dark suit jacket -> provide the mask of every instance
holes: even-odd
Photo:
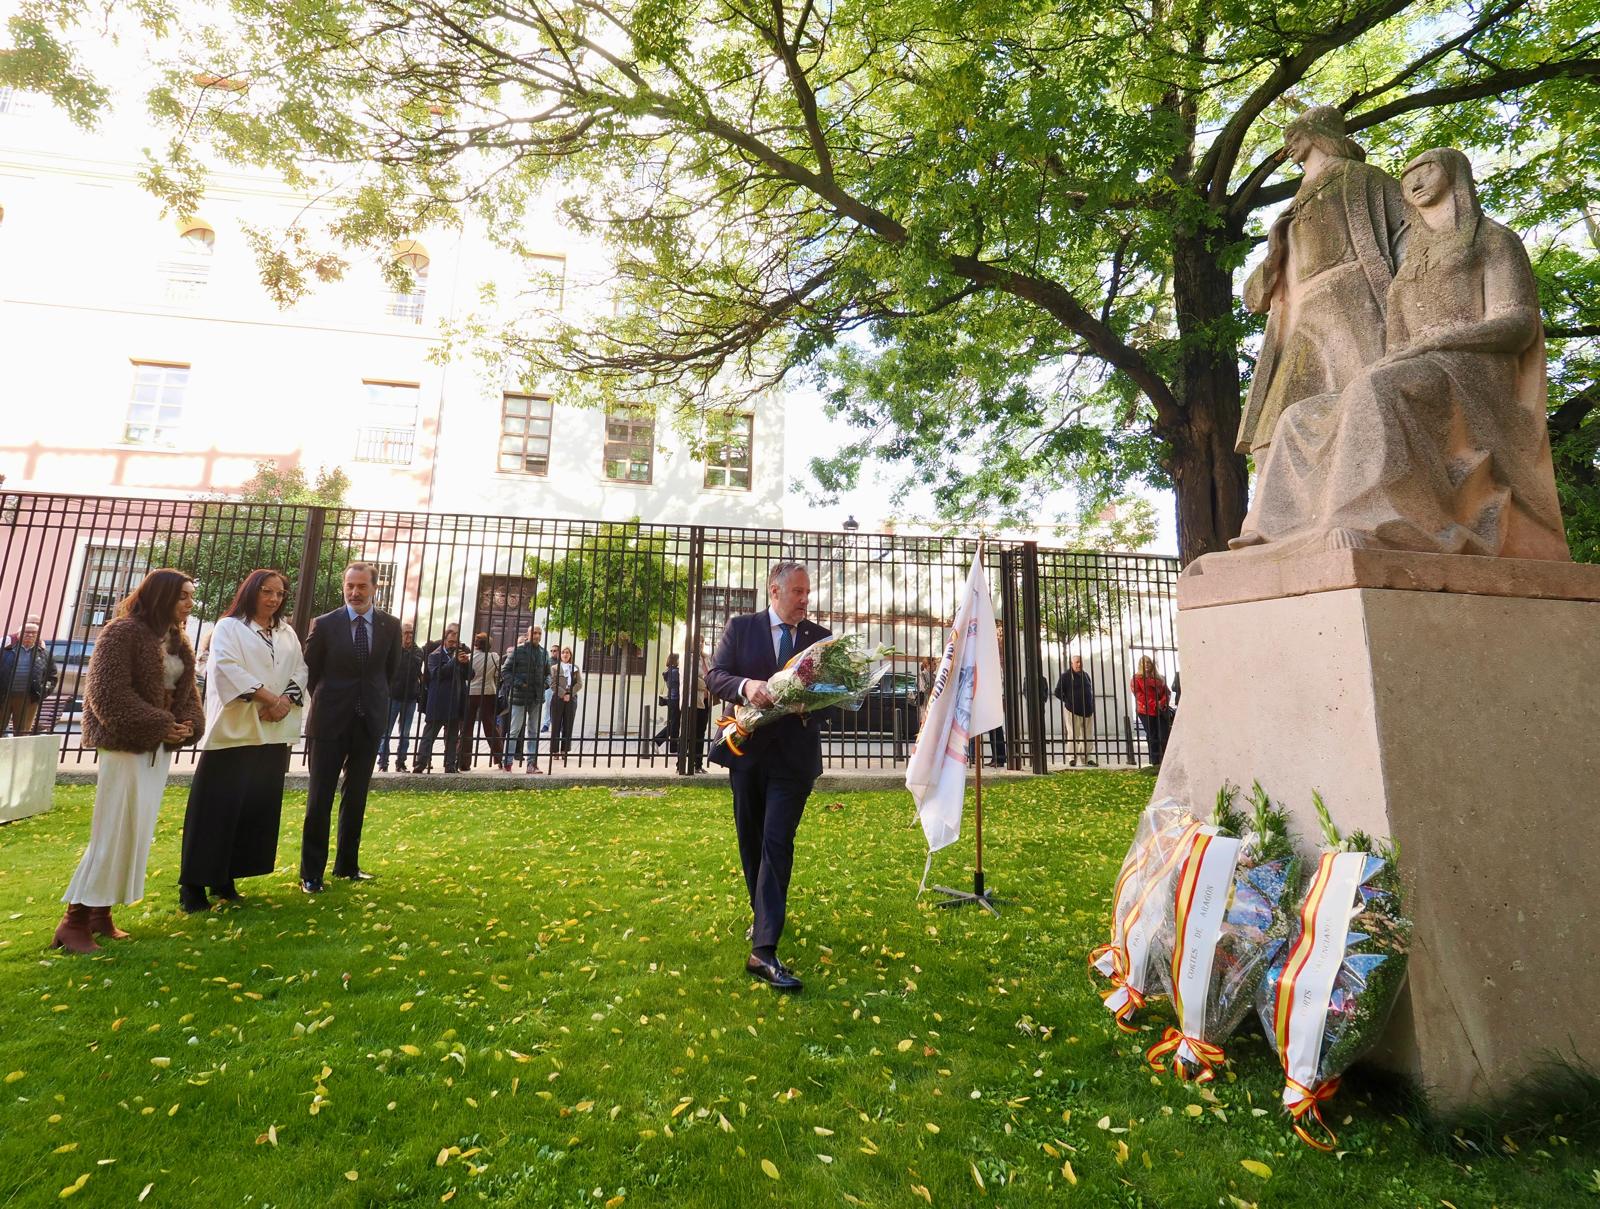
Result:
[[[355,717],[358,698],[375,733],[381,733],[388,720],[389,688],[398,671],[401,653],[400,621],[395,617],[374,609],[371,618],[370,650],[364,677],[358,675],[349,615],[344,605],[314,619],[305,644],[309,696],[305,732],[308,739],[331,738],[344,733]]]
[[[742,744],[745,754],[737,757],[721,743],[711,753],[711,761],[734,769],[755,764],[799,778],[813,779],[821,774],[821,718],[790,716],[756,729]],[[718,644],[705,679],[711,694],[725,701],[740,702],[739,690],[742,679],[768,680],[779,668],[771,637],[767,610],[733,618],[727,625]],[[800,622],[795,631],[795,653],[830,635],[830,631],[808,619]]]

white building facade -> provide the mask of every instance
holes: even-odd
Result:
[[[777,526],[782,520],[785,433],[782,399],[770,396],[702,449],[663,417],[604,414],[552,403],[548,390],[509,389],[470,354],[444,358],[443,330],[471,319],[483,282],[507,275],[508,260],[475,230],[420,232],[389,251],[415,273],[415,292],[394,293],[374,263],[352,262],[339,281],[319,282],[292,308],[279,309],[262,285],[246,231],[275,232],[297,222],[315,227],[326,217],[307,199],[264,176],[215,173],[199,214],[167,218],[138,181],[139,148],[152,140],[148,128],[110,116],[103,131],[84,135],[41,99],[0,91],[0,326],[6,346],[0,361],[0,470],[8,489],[187,497],[235,492],[263,459],[307,471],[341,468],[351,480],[347,499],[355,507],[587,519]],[[549,211],[531,221],[527,239],[541,251],[538,287],[559,307],[606,305],[604,250],[573,239]]]

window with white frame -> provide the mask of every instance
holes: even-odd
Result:
[[[565,256],[553,254],[534,254],[525,258],[529,268],[527,295],[537,308],[558,312],[564,307],[564,298],[567,262]]]
[[[355,456],[356,461],[405,465],[411,462],[415,451],[419,390],[419,384],[367,381],[363,383],[365,395],[362,422],[358,429]]]
[[[409,289],[391,291],[386,311],[391,316],[419,324],[423,321],[431,259],[421,243],[410,239],[397,241],[393,247],[393,260],[407,270],[411,279]]]
[[[208,284],[215,241],[215,230],[205,219],[190,217],[179,221],[179,239],[171,258],[157,266],[165,285],[165,301],[173,306],[197,302]]]
[[[118,603],[129,595],[150,569],[149,558],[139,548],[91,543],[85,547],[80,581],[70,625],[71,635],[93,634],[111,619]]]
[[[11,86],[0,87],[0,114],[7,115],[17,115],[31,112],[33,105],[33,98],[31,94]]]
[[[749,490],[751,486],[751,465],[753,434],[753,418],[750,414],[730,417],[721,417],[714,421],[705,446],[705,464],[704,487]]]
[[[649,484],[653,476],[654,416],[642,411],[628,410],[607,414],[603,465],[605,478],[615,481]]]
[[[190,370],[189,365],[135,361],[133,365],[134,375],[132,393],[127,410],[122,438],[126,443],[170,447],[174,445],[181,423]]]
[[[501,428],[498,452],[497,468],[500,472],[534,475],[548,475],[553,404],[548,397],[508,392],[503,394]]]

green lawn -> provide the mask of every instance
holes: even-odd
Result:
[[[604,788],[373,797],[363,860],[380,880],[305,898],[292,880],[301,797],[288,803],[278,876],[245,882],[241,907],[186,919],[174,907],[183,791],[168,792],[145,903],[118,913],[135,937],[92,959],[54,957],[45,947],[60,913],[57,899],[86,841],[92,791],[61,787],[53,814],[0,829],[1,1206],[54,1204],[81,1180],[75,1204],[339,1206],[492,1202],[520,1206],[974,1205],[1275,1206],[1599,1206],[1600,1148],[1544,1133],[1489,1152],[1429,1145],[1395,1108],[1342,1093],[1330,1115],[1346,1153],[1322,1156],[1293,1139],[1277,1106],[1279,1075],[1259,1034],[1231,1044],[1237,1077],[1203,1093],[1145,1069],[1140,1038],[1117,1035],[1084,971],[1084,952],[1102,937],[1109,890],[1150,780],[1141,774],[1099,773],[1006,784],[987,793],[990,883],[1015,900],[1001,920],[915,900],[924,851],[903,793],[814,797],[800,834],[785,955],[808,983],[802,997],[781,998],[743,975],[745,909],[726,794],[703,788],[630,795]],[[949,851],[934,878],[961,885],[969,857]]]

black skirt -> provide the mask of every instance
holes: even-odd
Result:
[[[191,785],[183,831],[180,883],[200,887],[221,885],[233,879],[270,873],[275,869],[284,783],[289,759],[289,747],[283,743],[207,750],[201,753]]]

